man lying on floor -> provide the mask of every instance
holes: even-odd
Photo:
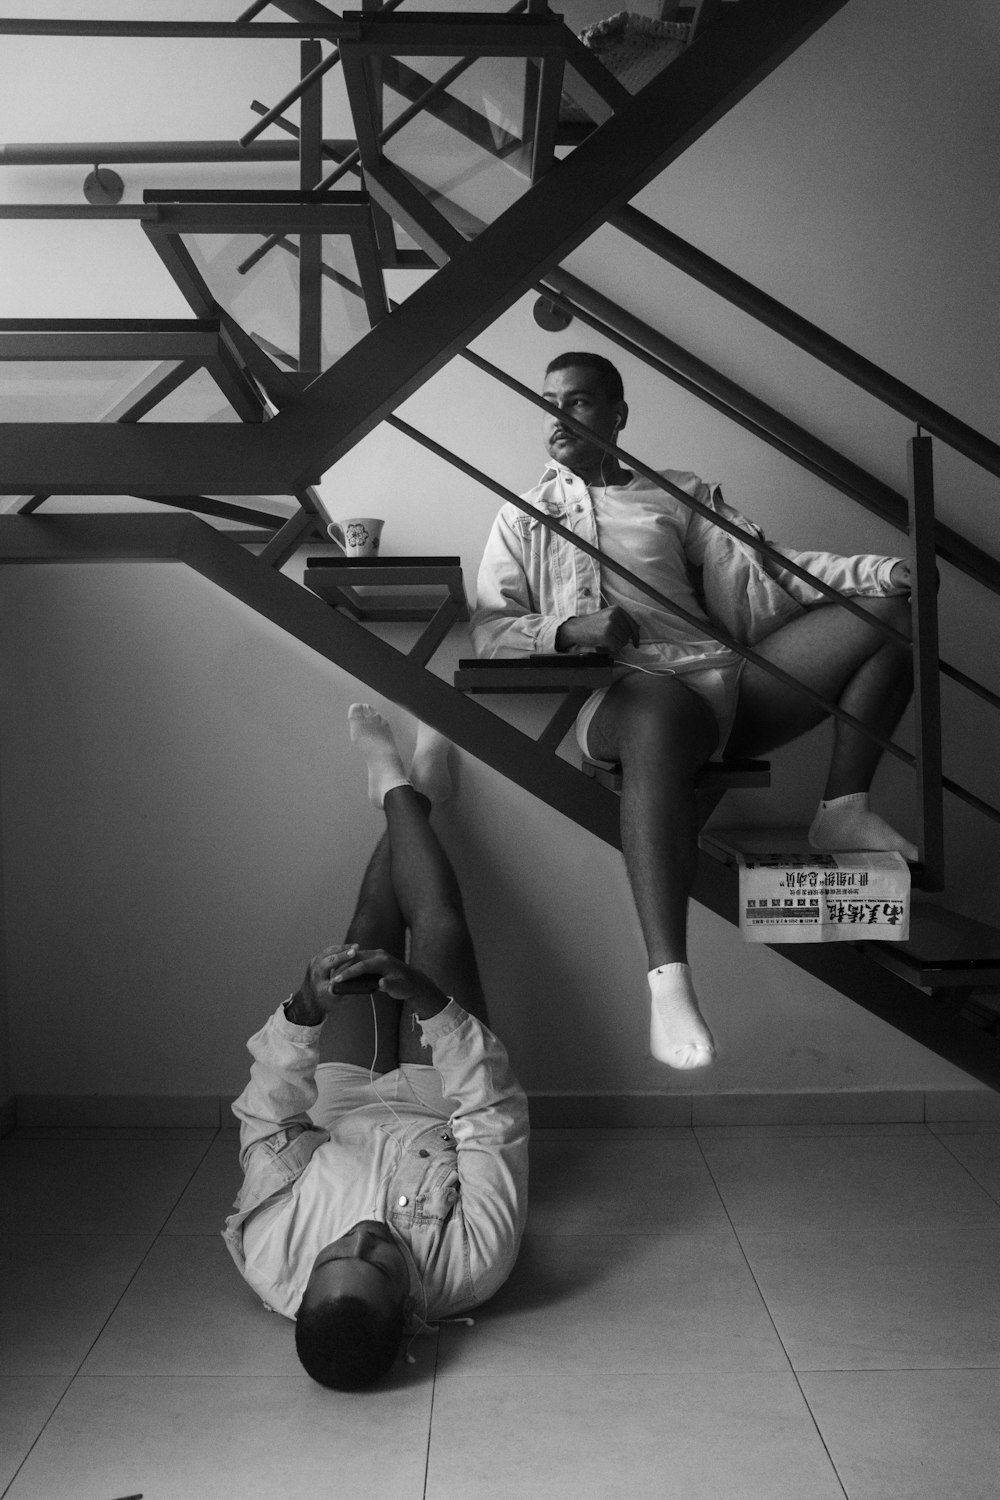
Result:
[[[314,1380],[338,1390],[367,1386],[390,1370],[406,1336],[485,1301],[506,1281],[516,1257],[527,1211],[528,1103],[491,1029],[455,874],[429,823],[430,805],[451,793],[447,742],[422,725],[409,778],[405,774],[389,724],[365,704],[350,709],[351,736],[367,762],[370,799],[385,815],[386,829],[368,865],[346,941],[323,950],[310,962],[301,986],[247,1043],[254,1060],[249,1084],[232,1108],[241,1122],[241,1162],[246,1178],[223,1235],[241,1273],[269,1308],[295,1319],[296,1349]]]

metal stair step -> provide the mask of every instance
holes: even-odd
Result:
[[[748,759],[727,761],[712,761],[703,766],[697,775],[695,784],[700,788],[710,788],[720,790],[740,788],[767,788],[770,784],[770,761]],[[583,772],[610,790],[620,793],[622,785],[622,774],[619,766],[611,766],[585,758],[580,765]]]
[[[462,578],[461,558],[449,556],[421,556],[354,558],[316,556],[308,558],[303,575],[303,584],[330,604],[344,609],[352,618],[364,622],[429,621],[437,615],[443,602],[450,602],[450,622],[465,621],[469,616]]]
[[[859,945],[878,963],[922,989],[988,988],[1000,986],[1000,930],[925,899],[916,898],[911,905],[910,936],[907,942],[892,945],[869,943]]]
[[[454,686],[463,692],[478,693],[534,693],[567,691],[584,686],[592,691],[610,684],[613,679],[614,667],[609,657],[600,653],[574,654],[567,653],[553,654],[540,653],[526,658],[460,659],[454,675]]]
[[[964,916],[927,898],[911,897],[909,938],[902,942],[859,942],[853,946],[876,963],[922,990],[985,988],[1000,986],[1000,929]],[[703,829],[699,842],[703,851],[728,866],[736,867],[736,849],[764,851],[775,848],[808,850],[806,829],[714,828]],[[918,883],[919,867],[911,867],[914,886]]]

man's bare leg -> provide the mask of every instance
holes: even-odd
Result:
[[[429,824],[430,797],[400,776],[402,767],[389,724],[368,705],[352,706],[352,737],[364,754],[369,768],[369,786],[386,786],[379,794],[387,822],[386,844],[393,896],[410,938],[409,962],[434,980],[441,989],[484,1023],[488,1020],[472,942],[466,924],[459,887],[448,858]],[[412,770],[414,780],[440,801],[451,792],[447,762],[449,743],[443,737],[421,725]],[[399,1062],[427,1061],[429,1055],[404,1006],[399,1025]]]
[[[777,630],[754,647],[757,652],[888,739],[909,701],[913,685],[910,651],[869,628],[855,616],[832,606],[820,606]],[[822,802],[809,834],[813,847],[824,849],[895,849],[911,860],[918,858],[916,848],[868,807],[868,792],[883,752],[879,745],[838,720],[834,725],[833,748]],[[735,757],[760,755],[796,738],[825,718],[823,710],[753,664],[748,664],[742,676],[739,706],[726,754]],[[908,635],[910,615],[908,598],[892,597],[864,600],[866,610]]]
[[[399,1001],[379,991],[369,993],[345,995],[327,1017],[320,1035],[320,1062],[349,1062],[381,1074],[398,1067],[398,1042],[401,1022]],[[392,885],[389,837],[387,832],[382,835],[372,855],[363,877],[354,913],[344,941],[361,949],[378,947],[385,949],[401,959],[405,957],[405,926]]]
[[[399,1043],[402,1036],[405,1051],[413,1051],[412,1031],[398,1001],[377,990],[371,994],[347,995],[328,1017],[320,1038],[320,1060],[354,1063],[384,1074],[398,1066],[400,1059]],[[356,908],[344,940],[360,948],[382,948],[405,960],[406,954],[406,925],[393,885],[390,835],[387,829],[373,852],[361,883]],[[365,705],[354,705],[350,713],[351,736],[366,762],[370,799],[381,807],[386,789],[408,782],[391,731],[382,717]],[[420,725],[411,777],[422,776],[435,799],[442,800],[450,790],[446,756],[447,742],[428,727]]]
[[[651,1001],[650,1051],[661,1061],[683,1070],[708,1064],[714,1056],[713,1040],[699,1009],[687,960],[686,935],[688,901],[697,863],[698,810],[693,778],[718,745],[718,727],[707,704],[676,677],[632,673],[612,685],[587,731],[589,748],[596,758],[619,762],[622,768],[621,827],[623,855],[648,954]]]

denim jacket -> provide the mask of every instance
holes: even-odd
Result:
[[[685,670],[714,658],[733,660],[733,653],[627,585],[566,539],[508,502],[496,517],[481,563],[471,630],[476,655],[485,658],[554,652],[556,631],[564,619],[601,610],[604,597],[624,604],[640,625],[640,645],[622,650],[621,661],[663,670]],[[685,605],[744,645],[751,645],[825,595],[637,474],[614,493],[637,515],[634,539],[619,560],[660,591],[689,602]],[[598,514],[589,488],[571,471],[553,462],[525,499],[591,544],[611,552],[614,537],[599,537]],[[776,549],[845,595],[880,595],[906,592],[888,582],[895,558],[875,556],[840,557],[833,554]],[[762,530],[723,501],[721,490],[688,472],[664,470],[662,477],[751,536],[763,539]]]
[[[452,1111],[448,1120],[396,1104],[373,1117],[370,1109],[356,1112],[365,1119],[333,1135],[315,1125],[308,1112],[318,1096],[315,1081],[321,1027],[296,1026],[279,1009],[247,1044],[254,1059],[249,1084],[232,1108],[241,1122],[241,1162],[245,1180],[222,1235],[239,1269],[268,1306],[293,1318],[311,1266],[249,1265],[244,1252],[244,1224],[259,1210],[272,1205],[279,1216],[294,1216],[311,1196],[310,1211],[322,1215],[327,1244],[364,1216],[386,1221],[407,1260],[417,1310],[426,1320],[484,1302],[506,1280],[516,1256],[527,1212],[528,1102],[509,1065],[505,1049],[493,1033],[452,1000],[438,1015],[420,1024]],[[343,1218],[343,1198],[372,1203],[372,1211]]]

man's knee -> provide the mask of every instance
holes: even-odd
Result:
[[[433,907],[424,912],[414,921],[412,928],[413,940],[423,946],[430,946],[435,950],[446,951],[452,948],[459,949],[470,942],[469,932],[460,897],[456,894],[453,898],[435,902]]]
[[[625,680],[628,692],[624,700],[620,734],[621,751],[619,757],[623,764],[652,755],[658,759],[668,758],[699,763],[711,754],[717,735],[717,727],[711,709],[698,695],[670,676],[649,675],[636,681],[632,678]]]

